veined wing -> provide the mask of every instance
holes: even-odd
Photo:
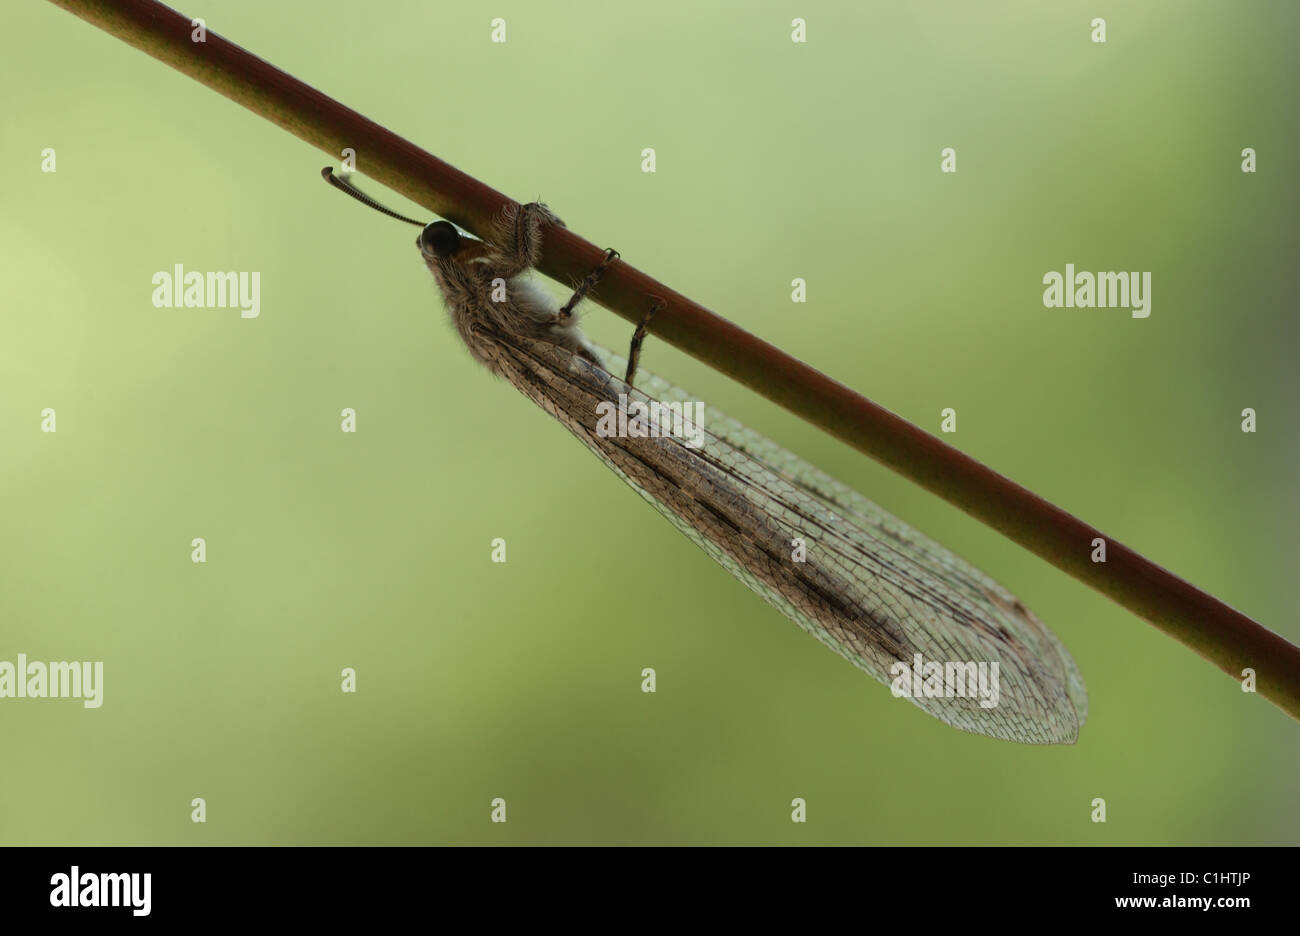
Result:
[[[1073,743],[1086,716],[1087,693],[1078,668],[1062,643],[1015,597],[965,561],[796,456],[709,407],[679,435],[612,436],[599,430],[601,414],[622,395],[641,404],[689,402],[689,394],[639,369],[636,388],[556,345],[492,332],[500,371],[522,392],[552,414],[665,517],[730,572],[824,644],[879,681],[903,689],[913,703],[948,724],[962,730],[1025,743]],[[976,672],[997,663],[994,693],[975,691]],[[609,366],[621,370],[622,360],[604,351]],[[797,558],[796,539],[806,543],[804,556]],[[909,675],[919,660],[923,664],[918,680]],[[699,444],[686,444],[692,433]]]

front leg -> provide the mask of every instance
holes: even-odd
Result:
[[[509,204],[493,221],[493,233],[489,253],[490,267],[496,275],[509,279],[534,266],[540,255],[542,226],[549,224],[564,227],[564,223],[543,203],[534,202],[521,205]]]

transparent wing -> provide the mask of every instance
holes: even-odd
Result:
[[[1009,592],[949,551],[788,451],[707,406],[664,436],[662,421],[646,420],[638,405],[694,403],[688,393],[640,370],[634,390],[605,370],[549,343],[492,333],[500,354],[495,369],[555,417],[673,524],[736,577],[827,646],[876,679],[905,693],[915,704],[946,723],[966,731],[1026,743],[1073,743],[1086,716],[1087,695],[1079,670],[1061,642]],[[649,430],[647,437],[610,434],[611,411],[622,394],[632,427]],[[621,371],[626,362],[607,351],[601,353],[611,370]]]

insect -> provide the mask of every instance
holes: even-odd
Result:
[[[752,590],[845,659],[940,720],[965,731],[1026,743],[1073,743],[1086,716],[1088,694],[1069,650],[1019,600],[974,567],[806,462],[713,409],[677,419],[691,401],[685,392],[637,368],[648,321],[662,305],[652,297],[632,337],[623,378],[614,375],[622,360],[590,343],[579,330],[574,310],[619,255],[611,249],[562,306],[528,279],[540,251],[542,228],[563,223],[540,202],[510,207],[495,220],[487,241],[467,236],[447,221],[419,222],[387,209],[326,167],[321,174],[330,184],[391,217],[422,228],[416,246],[443,294],[454,325],[473,357],[553,416],[675,526]],[[609,432],[615,407],[628,431]]]

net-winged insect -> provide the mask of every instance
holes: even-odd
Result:
[[[1073,743],[1086,716],[1087,694],[1079,671],[1067,649],[1022,603],[980,571],[803,460],[711,409],[665,426],[656,421],[691,413],[688,394],[635,367],[647,321],[660,305],[647,296],[647,313],[633,335],[624,378],[611,371],[621,360],[587,341],[577,327],[573,309],[619,256],[612,249],[562,306],[526,278],[538,257],[543,225],[562,223],[541,203],[512,206],[495,220],[488,241],[468,237],[447,221],[424,223],[395,214],[325,168],[321,173],[331,184],[388,215],[422,228],[416,245],[444,295],[452,320],[473,357],[551,414],[673,524],[742,582],[842,657],[944,722],[970,732],[1026,743]],[[630,431],[610,432],[612,408],[617,408]]]

